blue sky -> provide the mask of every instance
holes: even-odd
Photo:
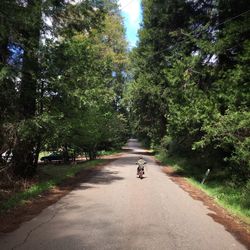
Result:
[[[137,32],[140,26],[141,20],[141,0],[118,0],[119,4],[121,7],[121,12],[124,19],[124,23],[126,28],[126,37],[129,43],[129,46],[132,47],[136,46],[136,43],[138,39],[137,36]]]

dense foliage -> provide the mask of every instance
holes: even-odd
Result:
[[[171,154],[182,153],[198,161],[201,168],[208,167],[216,170],[225,169],[237,183],[241,182],[245,183],[250,177],[250,90],[249,86],[250,60],[250,17],[249,2],[245,0],[225,0],[189,1],[179,0],[173,1],[143,0],[143,21],[139,36],[138,47],[131,52],[131,82],[127,89],[126,101],[129,106],[131,123],[135,134],[153,146],[160,147]]]
[[[122,109],[120,104],[123,93],[127,55],[123,24],[116,1],[108,0],[93,1],[39,0],[16,1],[2,0],[0,6],[0,84],[1,88],[0,99],[0,153],[11,151],[13,155],[11,161],[2,161],[1,166],[7,165],[9,170],[17,176],[27,177],[33,176],[36,170],[39,152],[43,150],[62,150],[66,162],[69,158],[69,151],[85,152],[91,160],[95,158],[98,150],[119,147],[127,138],[127,122],[124,109]]]

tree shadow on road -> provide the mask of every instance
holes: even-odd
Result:
[[[103,170],[100,172],[98,172],[91,177],[87,182],[84,183],[89,184],[110,184],[114,182],[115,181],[122,180],[125,178],[118,176],[119,172],[117,171]]]
[[[89,169],[80,172],[73,177],[67,179],[53,189],[47,191],[43,193],[38,197],[34,198],[27,203],[19,206],[4,215],[0,216],[1,223],[0,228],[0,232],[6,233],[14,230],[19,227],[22,222],[27,221],[31,219],[41,212],[42,210],[56,202],[73,190],[79,190],[77,189],[85,190],[96,187],[89,185],[92,184],[110,184],[116,181],[124,179],[118,175],[118,172],[102,169],[108,163]]]

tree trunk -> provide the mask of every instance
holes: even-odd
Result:
[[[27,18],[30,17],[28,24],[22,31],[25,42],[23,44],[24,54],[23,58],[22,79],[20,87],[19,110],[19,121],[31,121],[35,117],[36,111],[37,79],[37,77],[39,72],[38,55],[40,39],[40,33],[42,22],[41,0],[29,0],[28,5],[25,9]],[[26,131],[25,137],[19,132],[13,152],[13,171],[17,176],[26,177],[32,177],[36,171],[37,163],[35,155],[35,149],[37,145],[33,129],[28,127],[26,128],[30,131]]]
[[[88,152],[89,158],[91,160],[97,159],[96,158],[96,152],[95,148],[90,148]]]
[[[67,145],[64,145],[63,148],[63,159],[64,163],[69,163],[69,156],[68,149]]]

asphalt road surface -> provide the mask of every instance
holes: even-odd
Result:
[[[127,146],[134,150],[122,156],[108,165],[94,177],[64,197],[60,201],[44,210],[41,214],[30,221],[22,224],[20,228],[11,233],[0,235],[0,250],[10,249],[39,250],[51,249],[56,250],[101,249],[111,249],[128,250],[132,249],[165,250],[216,250],[247,249],[236,240],[222,225],[217,223],[207,214],[212,212],[199,201],[193,199],[184,191],[167,177],[149,156],[143,157],[147,162],[144,180],[136,179],[136,167],[135,163],[138,159],[139,155],[143,153],[138,144],[135,140],[130,140]]]

